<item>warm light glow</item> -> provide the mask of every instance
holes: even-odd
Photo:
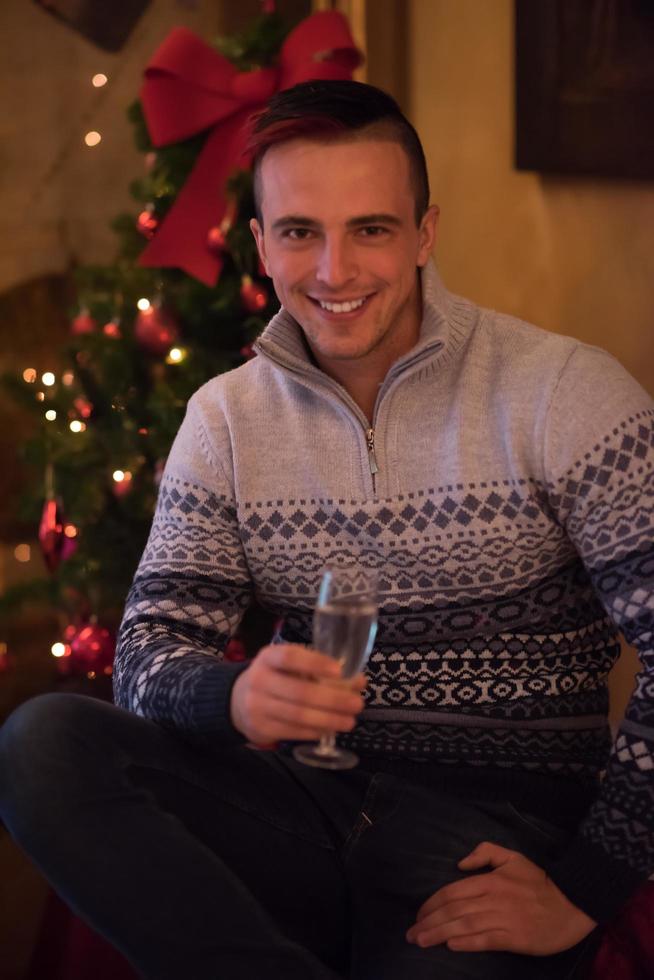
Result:
[[[148,435],[148,429],[144,427],[138,429],[138,434],[141,435]]]
[[[144,311],[150,309],[151,303],[149,299],[143,297],[138,300],[136,304],[139,310]]]
[[[125,478],[125,472],[121,470],[117,470],[113,472],[113,478],[115,482],[122,482]]]
[[[45,412],[45,417],[48,421],[52,421],[56,420],[57,416],[56,410],[50,409]]]
[[[180,348],[174,347],[169,351],[166,359],[167,363],[178,363],[184,360],[186,355],[186,351]]]
[[[29,562],[31,558],[31,549],[29,544],[18,544],[14,550],[14,556],[16,560],[22,563]]]
[[[39,401],[44,401],[45,397],[45,393],[41,391],[40,391],[36,393],[36,399]]]
[[[107,83],[108,79],[106,75],[102,73],[96,73],[92,78],[92,85],[95,87],[102,87]]]
[[[62,376],[62,381],[63,385],[68,386],[72,385],[74,380],[74,376],[73,372],[65,372]]]
[[[53,656],[57,657],[61,657],[65,656],[66,652],[66,644],[59,642],[55,642],[51,648],[51,652]]]
[[[42,376],[41,380],[43,384],[47,387],[51,386],[55,384],[55,375],[51,372],[45,372]]]
[[[77,433],[85,431],[86,427],[85,423],[79,420],[72,420],[69,425],[72,432]]]
[[[85,135],[84,140],[87,146],[95,146],[100,143],[102,138],[100,133],[96,131],[90,131]]]
[[[76,526],[72,524],[68,524],[64,526],[64,533],[66,537],[71,538],[75,538],[78,533]]]
[[[26,368],[23,373],[23,378],[26,383],[33,383],[36,381],[37,373],[35,369],[31,368]]]

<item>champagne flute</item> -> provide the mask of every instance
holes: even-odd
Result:
[[[318,651],[328,655],[340,663],[342,680],[336,679],[333,683],[339,684],[356,675],[365,665],[372,649],[377,629],[377,577],[374,572],[354,566],[328,566],[323,573],[313,620],[313,645]],[[334,732],[322,736],[318,744],[305,744],[294,748],[293,755],[300,762],[317,767],[331,769],[347,769],[356,766],[359,760],[356,753],[336,747]]]

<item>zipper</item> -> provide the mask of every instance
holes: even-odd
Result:
[[[375,434],[374,428],[368,428],[366,431],[366,437],[368,456],[370,471],[372,478],[373,494],[376,494],[376,483],[375,476],[378,472],[378,467],[376,459],[374,442]]]

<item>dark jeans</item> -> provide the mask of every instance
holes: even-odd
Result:
[[[565,844],[567,833],[516,811],[505,802],[467,802],[394,776],[357,769],[342,774],[309,769],[280,755],[243,748],[201,750],[156,725],[106,703],[77,695],[47,694],[18,707],[0,731],[0,813],[8,829],[72,909],[124,953],[144,977],[154,980],[389,980],[512,980],[545,980],[578,977],[597,933],[572,949],[551,957],[452,952],[443,946],[421,949],[406,942],[405,935],[423,901],[447,882],[463,877],[456,862],[484,838],[520,851],[536,861]]]

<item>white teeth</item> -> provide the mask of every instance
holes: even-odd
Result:
[[[355,301],[340,303],[331,303],[320,301],[319,302],[322,308],[330,312],[337,313],[347,313],[360,307],[365,301],[367,296]]]

